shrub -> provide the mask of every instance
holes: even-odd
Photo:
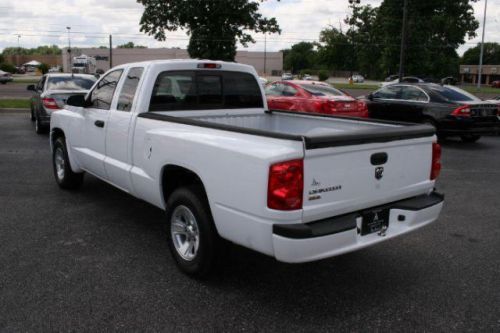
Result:
[[[14,65],[6,63],[2,63],[1,65],[0,63],[0,70],[7,72],[12,73],[12,74],[16,72],[16,69]]]
[[[43,63],[39,65],[38,68],[41,72],[42,74],[46,74],[48,72],[49,68],[49,66],[47,64]]]
[[[322,81],[326,81],[329,77],[330,76],[328,71],[326,70],[320,70],[318,73],[319,80]]]

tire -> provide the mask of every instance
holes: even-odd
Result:
[[[46,134],[48,131],[48,127],[46,125],[42,125],[39,119],[39,117],[35,116],[35,132],[38,134]]]
[[[167,210],[165,228],[169,249],[178,267],[187,275],[197,278],[204,278],[208,277],[218,258],[220,252],[221,240],[216,230],[205,195],[199,186],[189,186],[176,189],[170,196],[167,202]]]
[[[478,141],[481,137],[480,135],[462,135],[460,137],[463,142],[470,143],[474,143]]]
[[[52,159],[53,169],[54,174],[56,181],[60,188],[72,190],[78,188],[82,185],[84,173],[76,173],[71,170],[70,162],[68,156],[67,150],[64,138],[60,137],[55,140],[53,147]]]
[[[422,124],[426,124],[431,126],[435,128],[436,132],[436,136],[438,137],[438,141],[441,141],[446,139],[446,136],[442,134],[439,133],[437,124],[433,119],[429,118],[426,118],[422,120]]]
[[[32,105],[30,108],[30,120],[33,122],[36,120],[34,111]]]

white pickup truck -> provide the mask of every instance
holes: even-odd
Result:
[[[267,110],[266,100],[254,68],[242,64],[196,60],[167,60],[128,64],[115,67],[101,77],[86,96],[71,96],[65,109],[54,113],[51,120],[51,143],[55,178],[61,188],[72,189],[81,185],[84,171],[166,211],[166,239],[178,266],[186,273],[197,276],[206,275],[219,255],[221,238],[290,263],[314,261],[363,248],[411,231],[436,220],[442,208],[444,198],[433,189],[440,170],[440,150],[433,129],[428,126]]]

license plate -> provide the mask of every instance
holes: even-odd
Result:
[[[361,235],[367,235],[373,233],[378,232],[383,229],[387,229],[389,225],[389,217],[390,209],[378,209],[380,210],[375,210],[367,212],[362,213],[362,222]]]

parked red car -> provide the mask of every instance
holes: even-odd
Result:
[[[494,81],[491,83],[491,87],[496,88],[500,88],[500,80],[496,80],[498,81]]]
[[[304,112],[356,117],[368,117],[368,109],[365,102],[356,100],[355,98],[323,82],[313,81],[302,81],[294,80],[292,81],[278,81],[267,85],[265,90],[269,109],[274,110],[282,110]]]

